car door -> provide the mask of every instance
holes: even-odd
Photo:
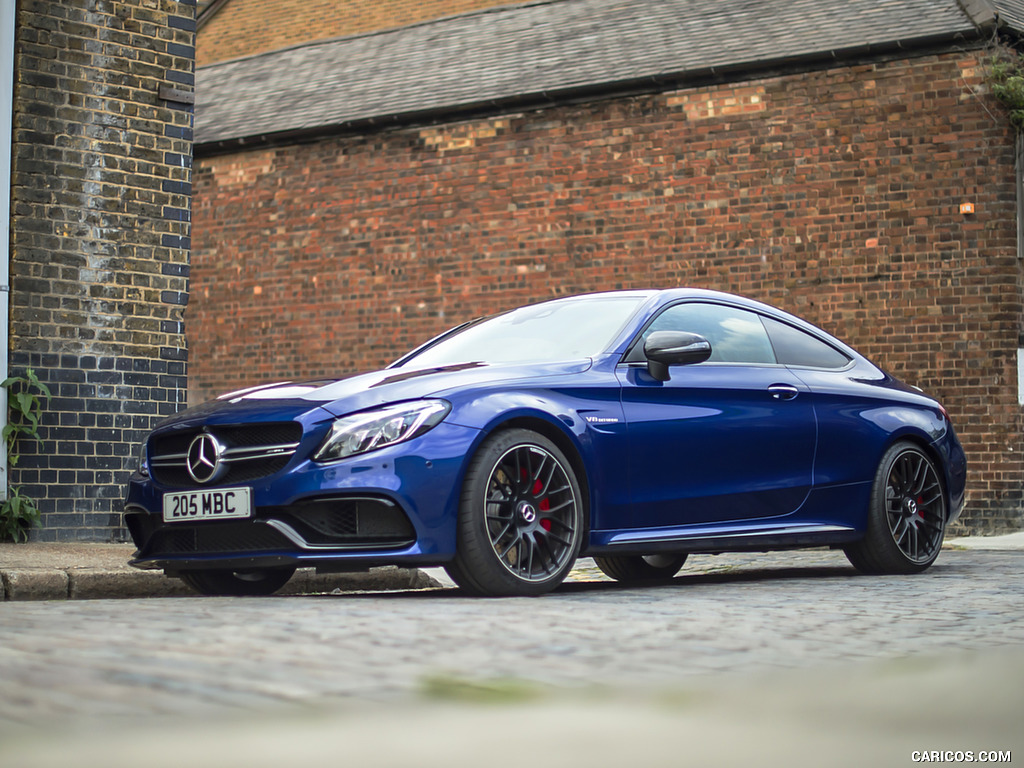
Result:
[[[785,515],[798,510],[810,491],[816,444],[815,414],[808,387],[777,361],[759,314],[726,304],[692,301],[668,306],[649,324],[617,370],[628,434],[630,484],[633,527],[644,528],[741,521]],[[642,350],[643,338],[657,330],[687,331],[705,336],[713,347],[708,362],[671,368],[669,381],[658,381],[647,372]]]

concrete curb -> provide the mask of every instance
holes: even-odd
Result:
[[[3,543],[0,547],[0,576],[4,600],[68,600],[196,596],[180,579],[167,577],[160,571],[137,570],[127,564],[134,550],[130,545],[75,543],[60,544],[40,543],[15,544]],[[383,567],[360,573],[318,574],[312,569],[300,569],[279,594],[304,594],[363,591],[384,591],[435,588],[441,586],[437,581],[419,570],[390,567]]]
[[[1013,533],[995,536],[978,536],[954,538],[946,541],[944,545],[954,549],[993,550],[1001,551],[1014,550],[1024,550],[1024,530]]]
[[[185,595],[189,592],[180,580],[166,578],[159,572],[133,574],[129,572],[87,568],[68,570],[45,568],[0,569],[5,600],[52,600],[120,597]]]
[[[47,568],[25,569],[0,569],[4,600],[20,601],[33,600],[71,600],[197,596],[179,579],[165,576],[161,571],[116,571],[86,568],[67,571]],[[301,569],[278,594],[295,595],[340,592],[408,590],[441,587],[439,583],[420,571],[414,569],[376,568],[364,573],[318,574],[312,569]]]
[[[127,566],[134,548],[127,544],[71,543],[30,543],[24,544],[0,543],[0,579],[3,589],[3,600],[64,600],[195,596],[179,579],[164,576],[161,571],[143,571]],[[391,591],[451,587],[455,586],[441,569],[422,570],[385,567],[361,573],[318,574],[312,569],[300,569],[280,594],[306,594],[366,591]],[[1001,551],[1024,550],[1024,531],[1000,536],[953,538],[944,543],[945,548]]]
[[[112,599],[198,596],[179,579],[165,576],[161,571],[143,571],[133,572],[83,568],[69,571],[42,568],[34,569],[0,569],[4,601]],[[312,569],[301,569],[278,594],[289,595],[318,594],[335,592],[386,591],[438,588],[441,584],[416,569],[376,568],[366,573],[318,574]]]

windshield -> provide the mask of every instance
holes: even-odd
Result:
[[[479,362],[497,364],[563,361],[591,357],[604,351],[645,297],[634,295],[577,297],[524,307],[483,320],[445,338],[402,363],[403,366],[427,367]]]

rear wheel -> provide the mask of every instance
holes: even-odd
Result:
[[[673,554],[669,555],[609,556],[595,556],[594,559],[601,571],[611,578],[624,583],[668,579],[672,578],[683,566],[687,558],[687,554]]]
[[[580,486],[569,461],[554,443],[540,434],[525,429],[513,429],[497,433],[485,442],[470,463],[463,488],[458,521],[457,555],[446,568],[457,585],[474,594],[493,596],[536,595],[550,591],[561,583],[576,560],[582,541],[583,515]]]
[[[296,569],[292,567],[237,570],[224,570],[220,569],[184,571],[178,575],[190,588],[204,595],[243,596],[256,596],[273,594],[283,587],[293,575]]]
[[[947,516],[945,493],[935,463],[919,448],[908,441],[894,444],[885,454],[877,470],[872,491],[865,538],[845,548],[845,552],[851,563],[860,571],[873,574],[904,574],[920,572],[929,567],[939,554],[943,540]]]

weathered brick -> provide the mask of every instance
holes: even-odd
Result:
[[[11,366],[15,375],[30,367],[55,391],[42,416],[43,444],[20,444],[21,460],[11,471],[12,484],[30,480],[42,514],[42,527],[32,535],[47,540],[118,539],[126,536],[119,520],[121,488],[134,463],[136,440],[159,419],[157,411],[168,403],[181,404],[184,378],[163,376],[168,364],[152,373],[141,391],[154,402],[143,405],[124,401],[135,394],[130,377],[134,359],[158,360],[171,348],[186,360],[182,305],[162,303],[161,292],[177,298],[188,291],[190,178],[191,114],[162,104],[156,94],[161,83],[184,84],[192,77],[193,63],[181,56],[191,48],[194,2],[143,0],[99,4],[85,0],[40,0],[19,5],[16,29],[16,72],[12,161]]]

